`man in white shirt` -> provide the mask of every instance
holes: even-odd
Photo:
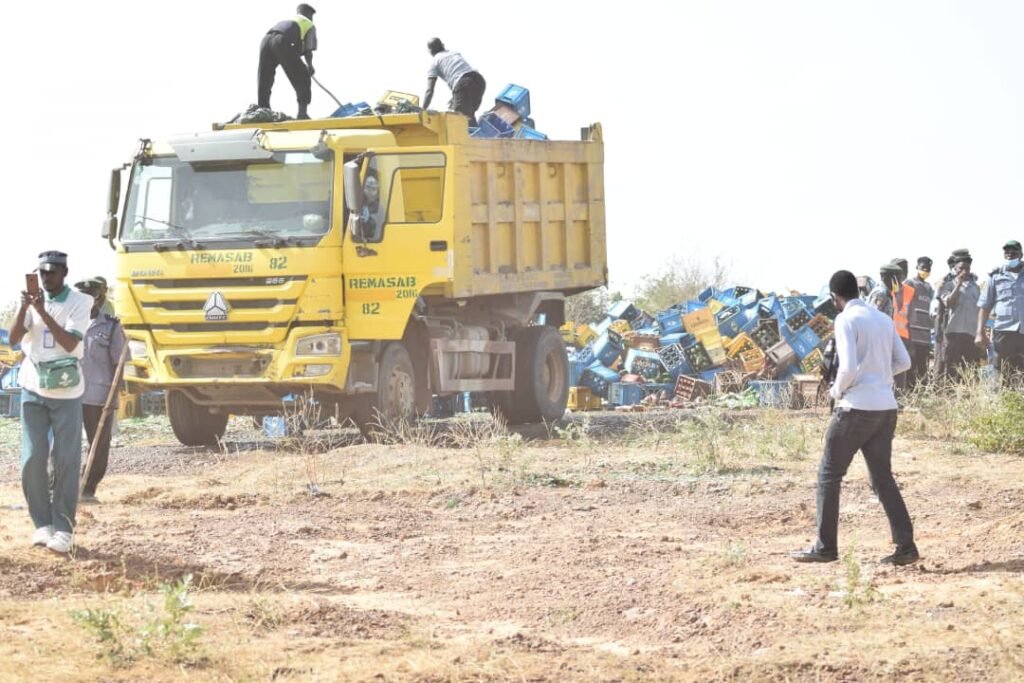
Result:
[[[39,254],[38,277],[43,289],[22,292],[21,304],[10,333],[12,344],[21,342],[25,357],[19,377],[22,388],[22,430],[23,438],[21,468],[23,489],[31,518],[36,528],[32,543],[60,553],[70,553],[78,500],[83,420],[81,399],[85,386],[81,373],[82,340],[89,325],[93,298],[66,287],[67,255],[57,250]],[[47,464],[51,456],[53,461],[54,483],[51,497]],[[48,436],[53,431],[52,449]]]
[[[824,453],[819,469],[817,489],[817,539],[809,550],[791,553],[797,562],[832,562],[838,559],[838,527],[841,483],[857,450],[863,453],[873,486],[889,520],[896,552],[882,559],[882,564],[903,565],[915,562],[920,558],[914,540],[912,522],[891,470],[891,453],[897,418],[897,405],[893,390],[894,376],[911,368],[911,360],[890,317],[860,301],[856,277],[848,271],[838,271],[832,277],[829,285],[833,302],[840,313],[835,320],[835,336],[839,369],[830,393],[835,402],[835,409],[827,432]]]
[[[422,105],[424,110],[428,109],[432,100],[437,79],[442,78],[452,91],[451,109],[465,115],[469,120],[469,126],[477,126],[475,114],[481,104],[486,85],[484,78],[467,63],[460,53],[446,50],[442,41],[435,37],[428,42],[428,50],[433,58],[428,73],[428,84]]]

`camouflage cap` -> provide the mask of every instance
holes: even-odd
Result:
[[[1003,245],[1003,249],[1006,250],[1011,249],[1015,249],[1019,251],[1022,249],[1020,242],[1015,240],[1009,240]]]
[[[56,250],[40,252],[39,257],[38,269],[41,271],[51,271],[56,270],[60,267],[67,267],[67,254]]]
[[[105,291],[106,287],[105,279],[100,276],[88,278],[75,283],[75,288],[84,292],[90,290]]]

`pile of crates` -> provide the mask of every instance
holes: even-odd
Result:
[[[603,320],[587,324],[568,322],[561,330],[569,351],[572,386],[586,389],[587,401],[575,400],[570,408],[580,410],[595,409],[596,398],[609,407],[630,406],[646,402],[668,402],[672,405],[687,405],[723,393],[753,388],[764,405],[792,404],[782,398],[781,387],[794,381],[807,382],[808,375],[820,374],[821,349],[832,335],[836,310],[827,296],[765,294],[751,287],[737,286],[721,289],[710,287],[697,297],[651,315],[626,300],[614,304]]]
[[[531,117],[530,90],[515,84],[508,84],[496,98],[494,107],[478,117],[478,127],[470,127],[470,136],[480,138],[510,138],[532,140],[548,140],[547,136],[536,129],[536,124]]]

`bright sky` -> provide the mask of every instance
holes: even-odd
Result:
[[[580,126],[599,120],[605,129],[607,222],[612,288],[628,290],[637,279],[675,257],[727,261],[736,282],[766,289],[795,288],[815,292],[838,267],[872,274],[893,256],[931,255],[939,265],[953,248],[970,247],[977,271],[998,266],[1006,239],[1024,239],[1024,87],[1019,73],[1024,60],[1024,4],[1011,1],[947,0],[829,2],[773,0],[638,2],[623,5],[525,0],[487,10],[478,2],[327,3],[313,1],[321,46],[315,58],[318,78],[343,101],[376,101],[386,89],[423,93],[429,57],[424,43],[435,34],[464,55],[489,81],[485,104],[509,81],[529,88],[538,128],[556,138],[577,139]],[[14,299],[39,251],[57,247],[70,253],[71,279],[112,272],[112,253],[99,235],[110,168],[130,159],[138,139],[204,129],[255,102],[258,43],[268,27],[292,14],[292,2],[115,2],[49,3],[43,15],[6,34],[5,105],[0,111],[5,141],[5,243],[0,252],[0,299]],[[272,97],[275,108],[294,114],[294,93],[281,71]],[[315,88],[311,114],[328,115],[336,105]],[[439,82],[436,102],[447,103],[449,91]]]

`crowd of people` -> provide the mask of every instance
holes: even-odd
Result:
[[[989,272],[983,281],[972,269],[973,258],[968,249],[955,249],[946,260],[948,271],[937,281],[931,282],[933,260],[927,256],[917,258],[915,273],[910,274],[908,260],[899,258],[881,266],[877,282],[864,276],[857,278],[860,295],[866,303],[890,317],[911,359],[911,369],[896,381],[899,389],[910,389],[929,378],[956,381],[983,364],[989,362],[1002,377],[1010,377],[1024,372],[1024,278],[1020,278],[1022,250],[1020,242],[1011,239],[1003,245],[1003,263]]]

